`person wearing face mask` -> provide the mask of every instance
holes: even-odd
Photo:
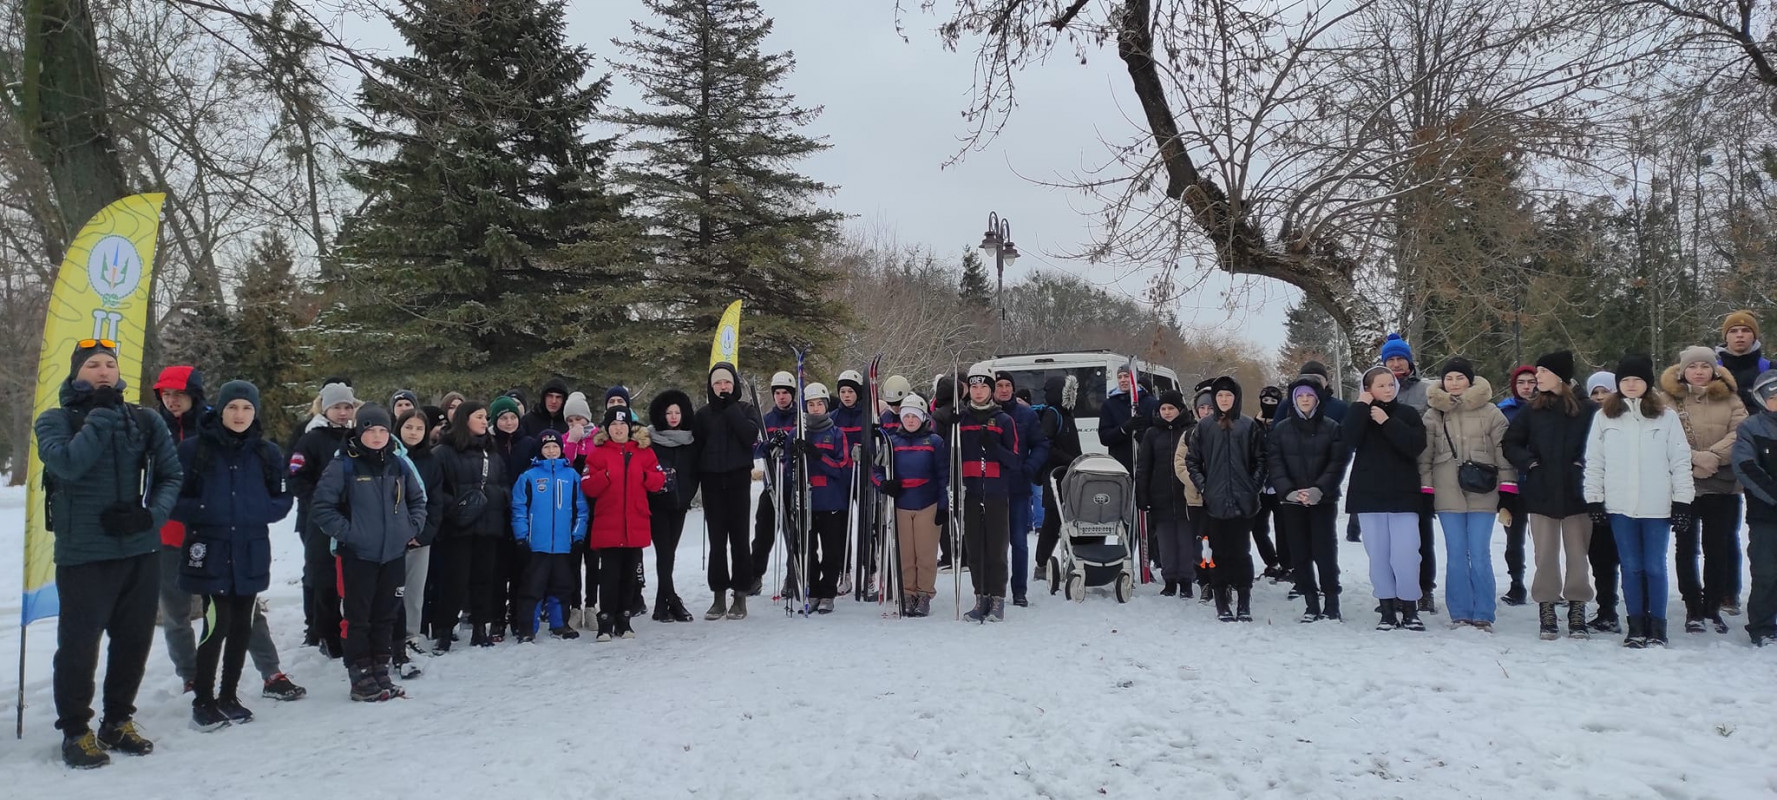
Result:
[[[1369,558],[1371,584],[1382,611],[1377,630],[1425,630],[1418,616],[1420,557],[1417,515],[1421,504],[1419,459],[1427,444],[1427,432],[1418,411],[1398,399],[1399,380],[1387,366],[1376,366],[1365,372],[1358,401],[1350,407],[1341,433],[1354,452],[1347,489],[1346,511],[1360,517],[1362,541]]]
[[[1174,457],[1193,422],[1181,392],[1165,391],[1160,393],[1157,403],[1157,419],[1143,434],[1138,451],[1134,478],[1137,507],[1146,513],[1149,536],[1158,555],[1163,583],[1162,596],[1191,596],[1194,573],[1193,526],[1183,484],[1173,468]]]
[[[393,647],[396,675],[405,679],[419,677],[420,671],[409,656],[421,652],[421,635],[425,627],[424,602],[432,557],[432,545],[436,540],[442,518],[444,496],[442,471],[435,453],[433,418],[423,407],[409,410],[397,418],[396,429],[401,454],[410,464],[426,492],[426,522],[414,545],[407,550],[404,566],[404,576],[401,593],[402,601]]]
[[[1587,555],[1592,572],[1598,608],[1597,615],[1587,625],[1593,632],[1620,634],[1622,629],[1618,613],[1620,560],[1615,536],[1607,519],[1602,525],[1596,520],[1592,520],[1592,534]],[[1601,371],[1591,374],[1586,383],[1587,396],[1593,406],[1601,408],[1607,398],[1614,394],[1617,384],[1616,376],[1612,372]]]
[[[1739,614],[1741,489],[1733,474],[1730,457],[1737,430],[1748,416],[1731,372],[1715,363],[1715,352],[1701,345],[1683,349],[1678,362],[1663,370],[1659,385],[1684,428],[1692,453],[1692,475],[1697,487],[1691,518],[1674,523],[1676,577],[1681,598],[1686,606],[1686,633],[1701,633],[1711,626],[1720,634],[1729,630],[1721,614]],[[1702,555],[1703,573],[1698,572],[1699,548]]]
[[[423,484],[407,460],[400,456],[392,431],[393,420],[382,407],[370,403],[357,410],[353,436],[323,474],[315,492],[315,525],[334,542],[345,619],[344,640],[350,700],[364,702],[383,701],[406,694],[391,679],[394,632],[401,605],[399,591],[405,576],[405,553],[416,545],[425,526],[426,496]]]
[[[291,491],[297,499],[296,526],[304,544],[303,586],[307,627],[305,644],[320,647],[329,658],[342,657],[343,649],[339,636],[340,610],[334,561],[327,537],[316,530],[310,517],[315,488],[320,477],[351,434],[354,415],[359,405],[351,386],[340,379],[324,383],[312,407],[316,412],[292,448],[288,463]]]
[[[1651,358],[1646,355],[1627,355],[1616,367],[1617,391],[1605,399],[1589,430],[1584,461],[1583,492],[1592,522],[1611,525],[1621,558],[1626,635],[1623,646],[1636,649],[1667,644],[1667,537],[1672,529],[1689,520],[1697,490],[1692,474],[1692,454],[1682,423],[1661,394],[1653,389],[1654,376]]]
[[[459,613],[466,608],[470,614],[473,646],[490,647],[494,645],[488,629],[502,618],[497,585],[502,578],[498,558],[500,538],[509,537],[509,480],[502,457],[494,452],[487,408],[471,400],[459,405],[446,440],[435,451],[443,476],[444,509],[433,556],[431,579],[436,586],[431,632],[435,640],[434,655],[450,651]]]
[[[154,746],[134,728],[134,703],[152,643],[159,584],[159,531],[172,514],[184,474],[167,426],[157,413],[125,403],[115,341],[93,339],[77,342],[59,394],[60,405],[39,415],[33,426],[45,481],[47,526],[53,533],[59,608],[53,687],[63,763],[80,769],[107,765],[107,750],[146,756]],[[90,727],[100,644],[106,636],[110,641],[101,724],[96,735]]]
[[[1287,540],[1294,564],[1288,565],[1297,591],[1306,603],[1300,623],[1342,619],[1338,560],[1337,504],[1349,453],[1343,442],[1341,425],[1323,415],[1319,387],[1312,381],[1299,378],[1288,386],[1292,415],[1275,424],[1267,438],[1269,479],[1279,501],[1276,514],[1280,539]]]
[[[1491,401],[1492,387],[1485,377],[1477,376],[1469,360],[1454,356],[1442,367],[1440,381],[1428,388],[1429,409],[1423,417],[1429,443],[1418,459],[1422,487],[1430,489],[1446,541],[1446,601],[1453,625],[1468,625],[1489,631],[1496,618],[1496,583],[1491,564],[1490,542],[1498,511],[1505,506],[1500,497],[1517,491],[1516,473],[1500,447],[1508,424],[1503,413]],[[1551,534],[1559,542],[1561,534],[1558,524]],[[1583,548],[1583,531],[1576,538]],[[1533,516],[1532,528],[1539,526]],[[1579,617],[1581,631],[1585,618]]]
[[[917,395],[908,393],[899,400],[899,423],[887,436],[893,462],[893,479],[886,477],[888,473],[881,464],[874,468],[873,482],[883,494],[894,500],[895,532],[901,566],[901,612],[904,617],[920,618],[929,616],[936,583],[939,528],[937,520],[947,514],[950,461],[946,441],[931,429],[926,402]]]
[[[240,703],[237,690],[253,629],[257,595],[269,587],[271,552],[269,525],[287,516],[293,505],[281,450],[263,438],[258,416],[259,392],[252,383],[232,380],[219,388],[217,409],[206,416],[198,434],[180,445],[180,460],[187,474],[172,516],[187,526],[178,573],[181,590],[203,597],[205,630],[196,650],[192,726],[205,732],[253,720],[253,714]],[[221,668],[220,689],[217,685],[218,662]]]
[[[1530,518],[1536,565],[1531,597],[1538,603],[1541,634],[1545,639],[1559,636],[1553,604],[1564,598],[1568,603],[1569,637],[1586,638],[1593,627],[1584,617],[1584,604],[1595,596],[1586,569],[1593,546],[1590,538],[1599,533],[1589,519],[1581,487],[1586,441],[1597,409],[1589,398],[1575,396],[1571,386],[1574,363],[1572,353],[1562,351],[1539,357],[1534,373],[1535,393],[1528,407],[1520,411],[1509,427],[1502,447],[1519,474],[1521,506]]]
[[[696,475],[702,493],[709,545],[708,586],[715,598],[705,615],[705,620],[746,619],[745,597],[755,585],[746,520],[749,510],[754,444],[761,434],[757,408],[738,398],[734,365],[722,361],[710,367],[706,405],[696,412],[693,427],[694,437],[700,445]]]

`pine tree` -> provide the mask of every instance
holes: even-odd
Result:
[[[1286,340],[1279,354],[1276,365],[1278,373],[1289,380],[1299,373],[1301,366],[1308,361],[1318,361],[1327,367],[1334,382],[1344,382],[1348,390],[1356,385],[1355,370],[1341,368],[1346,348],[1336,323],[1322,307],[1302,296],[1286,312]]]
[[[969,248],[964,251],[958,294],[966,305],[980,309],[990,308],[992,304],[988,279],[983,260],[975,249]]]
[[[620,362],[638,288],[628,277],[621,199],[605,190],[603,170],[616,143],[585,135],[608,91],[608,79],[586,80],[592,56],[565,40],[564,3],[559,0],[405,0],[389,19],[412,52],[360,85],[364,120],[347,123],[360,149],[383,157],[356,160],[346,178],[369,202],[343,225],[335,262],[324,272],[333,301],[317,323],[326,368],[375,375],[419,390],[458,389],[477,391],[529,382],[552,372],[579,379]]]
[[[818,116],[820,108],[799,106],[780,84],[796,65],[792,54],[761,51],[773,25],[753,0],[646,0],[656,22],[631,22],[634,39],[615,42],[626,59],[613,67],[641,90],[645,106],[623,110],[611,119],[636,134],[628,149],[635,159],[618,170],[618,179],[631,190],[647,223],[656,303],[651,309],[674,334],[657,342],[654,363],[698,367],[723,309],[736,298],[746,301],[743,363],[762,365],[782,362],[787,345],[829,341],[842,309],[824,298],[833,273],[818,260],[820,245],[835,240],[841,215],[817,205],[833,188],[794,171],[793,164],[830,146],[799,131]]]
[[[272,233],[256,242],[237,289],[232,352],[236,375],[255,382],[261,394],[259,418],[270,439],[286,442],[307,403],[307,397],[299,386],[303,365],[292,331],[298,326],[295,306],[299,296],[293,276],[294,256],[290,243],[282,234]]]

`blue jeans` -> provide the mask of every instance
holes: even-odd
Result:
[[[1010,577],[1012,593],[1014,598],[1026,596],[1030,569],[1029,536],[1031,525],[1031,509],[1029,497],[1012,496],[1008,498],[1008,522],[1011,554],[1010,563]]]
[[[1670,520],[1635,518],[1613,513],[1609,517],[1618,548],[1622,575],[1622,590],[1625,614],[1632,616],[1644,614],[1664,621],[1668,602],[1668,579],[1666,571],[1666,552],[1670,531]]]
[[[1483,512],[1439,512],[1437,516],[1445,535],[1446,549],[1446,606],[1451,620],[1495,622],[1497,601],[1495,596],[1496,582],[1490,559],[1490,541],[1497,515]]]
[[[1046,490],[1042,484],[1032,484],[1032,493],[1030,499],[1030,522],[1033,530],[1042,528],[1044,520],[1044,503],[1043,494]]]

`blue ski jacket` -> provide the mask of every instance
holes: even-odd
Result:
[[[515,540],[528,543],[532,553],[563,554],[571,552],[572,545],[586,541],[590,505],[580,487],[580,475],[563,459],[539,459],[514,484],[511,496],[512,528]]]
[[[837,405],[829,414],[834,423],[845,436],[847,441],[853,445],[865,442],[865,427],[869,417],[861,397],[859,402],[852,406]]]
[[[848,441],[836,424],[827,415],[809,415],[807,421],[809,428],[806,437],[816,450],[807,457],[808,480],[811,492],[811,509],[817,512],[845,511],[848,507],[853,468]]]
[[[791,461],[787,448],[779,450],[770,447],[770,441],[777,434],[781,434],[786,441],[794,438],[796,433],[796,408],[780,409],[774,406],[763,412],[762,416],[765,427],[761,440],[755,445],[754,456],[776,465],[778,480],[788,487],[792,478]]]
[[[1013,483],[1024,482],[1017,429],[1011,418],[996,404],[984,409],[966,407],[959,419],[961,470],[965,490],[980,491],[988,495],[1008,495]]]
[[[895,508],[902,510],[915,511],[936,505],[940,516],[944,515],[948,508],[948,486],[950,479],[950,459],[948,446],[940,435],[933,432],[928,425],[913,433],[898,430],[888,435],[887,440],[893,454],[894,478],[901,482],[903,489],[901,496],[895,499]],[[884,468],[879,466],[874,469],[873,483],[878,486],[887,477]]]

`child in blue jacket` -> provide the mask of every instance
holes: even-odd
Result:
[[[940,530],[938,520],[947,514],[950,462],[947,443],[931,428],[925,400],[910,393],[900,402],[898,428],[887,437],[892,454],[893,478],[879,465],[875,471],[874,482],[885,495],[894,498],[896,537],[900,555],[903,617],[928,617],[935,588]]]
[[[563,457],[562,435],[555,430],[545,430],[538,435],[541,457],[533,460],[533,466],[522,474],[512,489],[512,528],[517,549],[530,553],[517,591],[519,614],[518,640],[522,643],[534,642],[537,630],[540,604],[546,597],[550,631],[556,638],[575,639],[579,635],[564,619],[563,608],[576,594],[576,566],[586,545],[589,505],[580,488],[580,476]]]
[[[809,594],[819,614],[832,613],[840,576],[845,568],[844,553],[847,525],[847,514],[853,466],[846,437],[829,413],[830,395],[822,383],[810,383],[804,388],[805,418],[805,436],[794,444],[797,454],[804,463],[810,495],[810,550],[808,554],[810,575]]]

